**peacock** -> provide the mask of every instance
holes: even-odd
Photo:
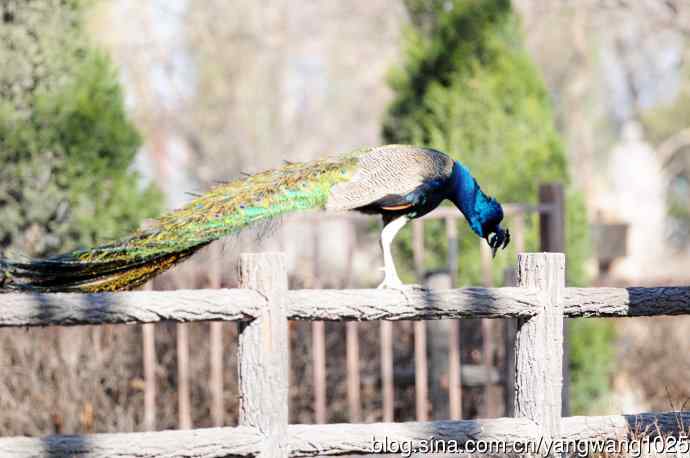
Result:
[[[410,219],[418,218],[430,212],[447,198],[462,212],[473,233],[486,240],[494,257],[499,247],[505,248],[511,239],[509,231],[500,227],[503,217],[503,209],[499,202],[484,193],[468,169],[460,162],[435,149],[406,145],[387,145],[362,149],[340,156],[299,163],[286,162],[282,167],[246,176],[218,185],[181,208],[163,215],[147,226],[120,240],[43,259],[20,261],[0,260],[0,290],[42,292],[112,292],[137,288],[158,274],[185,260],[212,241],[291,212],[318,209],[329,211],[352,211],[381,215],[384,225],[380,237],[384,263],[382,288],[400,288],[404,286],[397,273],[391,251],[391,245],[396,235]]]

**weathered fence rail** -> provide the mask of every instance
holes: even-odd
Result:
[[[158,292],[149,291],[109,294],[0,294],[0,327],[23,326],[57,326],[174,321],[237,321],[241,322],[239,352],[240,426],[177,431],[59,436],[40,438],[0,438],[0,456],[18,457],[33,456],[139,456],[183,456],[216,457],[231,455],[304,456],[375,452],[373,439],[414,443],[431,438],[441,440],[522,443],[541,440],[596,441],[608,438],[622,440],[635,435],[679,435],[690,422],[690,413],[674,412],[602,417],[561,417],[563,319],[606,315],[611,317],[690,314],[690,288],[564,288],[564,255],[556,253],[520,254],[517,261],[519,287],[497,288],[466,288],[446,290],[287,290],[287,276],[282,255],[271,253],[242,256],[240,270],[243,289]],[[311,425],[287,425],[287,320],[424,320],[468,317],[517,318],[518,323],[515,341],[515,418],[397,423]]]
[[[0,327],[59,326],[109,324],[157,323],[163,321],[189,322],[202,321],[250,321],[257,317],[266,299],[255,291],[244,289],[150,291],[86,294],[71,293],[37,294],[8,293],[0,296]],[[293,290],[285,293],[288,320],[357,321],[388,320],[431,320],[435,319],[528,317],[536,314],[541,304],[538,291],[527,288],[502,287],[498,288],[466,288],[434,291],[418,289],[404,291],[369,289],[335,290]],[[562,293],[563,315],[568,318],[591,317],[631,317],[690,314],[690,287],[634,287],[630,288],[565,288]]]
[[[96,458],[127,457],[147,458],[160,457],[183,457],[212,458],[230,456],[254,456],[261,450],[263,438],[255,429],[244,426],[187,430],[172,430],[156,432],[94,434],[79,436],[50,436],[43,438],[0,438],[0,455],[10,457],[37,457],[86,456]],[[502,442],[510,444],[538,440],[539,434],[537,425],[524,418],[498,418],[500,419],[362,424],[293,425],[287,426],[287,443],[291,456],[314,456],[371,453],[373,438],[382,439],[386,437],[391,441],[415,443],[433,436],[439,440]],[[588,417],[567,417],[562,419],[560,436],[553,439],[568,442],[593,442],[609,439],[625,440],[642,433],[653,439],[661,434],[678,435],[688,431],[681,426],[690,424],[690,413],[667,412]]]

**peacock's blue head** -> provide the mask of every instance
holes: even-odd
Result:
[[[494,199],[486,196],[479,190],[480,197],[477,198],[476,211],[476,215],[470,223],[472,228],[480,237],[485,238],[492,250],[492,256],[495,256],[496,252],[500,247],[504,248],[510,243],[510,234],[508,228],[504,229],[499,226],[502,221],[504,216],[502,206]]]
[[[511,240],[509,230],[499,227],[504,217],[502,206],[499,202],[483,193],[476,181],[469,172],[460,162],[456,161],[454,166],[449,197],[464,215],[472,230],[479,236],[486,239],[492,251],[494,257],[499,247],[505,248]]]

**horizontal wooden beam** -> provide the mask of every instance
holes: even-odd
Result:
[[[187,430],[171,430],[156,432],[95,434],[83,435],[60,435],[38,438],[18,437],[0,438],[0,456],[8,458],[44,457],[49,458],[63,457],[78,458],[107,458],[192,457],[204,458],[232,456],[251,456],[259,450],[262,438],[253,428],[243,427],[213,428]]]
[[[510,287],[511,288],[465,288],[449,290],[433,290],[417,288],[408,288],[401,290],[358,289],[344,290],[296,290],[288,292],[288,318],[295,320],[326,320],[330,321],[349,320],[365,321],[374,320],[417,320],[475,318],[491,318],[527,316],[533,316],[539,308],[540,298],[535,290]]]
[[[18,293],[0,294],[0,327],[93,325],[100,324],[153,323],[163,321],[191,322],[196,321],[249,321],[256,317],[260,306],[266,300],[258,292],[244,289],[145,291],[88,294],[66,293],[40,294]],[[286,299],[288,320],[360,321],[381,320],[417,320],[475,318],[530,317],[537,312],[541,300],[536,290],[510,287],[506,288],[464,288],[449,290],[431,290],[415,288],[395,290],[361,289],[339,290],[289,290]],[[563,293],[564,314],[568,317],[625,317],[690,314],[690,287],[638,287],[634,288],[566,288]]]
[[[158,432],[97,434],[78,436],[51,436],[40,438],[12,437],[0,439],[0,456],[8,458],[21,457],[78,457],[85,458],[128,457],[135,456],[139,458],[160,457],[193,457],[204,458],[231,456],[253,456],[260,450],[262,437],[251,428],[243,427],[227,427],[189,430],[171,430]],[[511,443],[529,441],[535,437],[537,427],[525,419],[498,418],[500,419],[396,423],[301,425],[288,425],[288,440],[291,457],[334,455],[375,451],[377,440],[381,443],[394,441],[415,444],[428,439],[464,441],[469,439],[489,441],[507,441]]]
[[[0,327],[145,323],[164,321],[190,322],[195,321],[248,321],[256,317],[260,306],[266,299],[258,293],[245,289],[199,289],[201,290],[145,291],[88,294],[68,293],[40,294],[13,293],[0,294]],[[530,316],[535,313],[539,302],[536,292],[517,288],[466,288],[453,290],[427,290],[421,289],[387,290],[368,289],[352,290],[302,290],[288,291],[286,299],[289,320],[414,320],[477,317]]]
[[[61,456],[98,458],[136,456],[140,458],[159,457],[185,457],[214,458],[228,455],[249,456],[256,454],[260,447],[262,438],[251,427],[232,427],[136,433],[116,433],[75,436],[51,436],[40,438],[16,437],[0,438],[0,456],[9,458],[18,457],[56,457]],[[488,442],[525,443],[539,440],[537,426],[524,418],[500,418],[496,419],[422,422],[356,424],[288,425],[288,443],[292,457],[365,453],[371,452],[377,441],[418,444],[422,439],[453,440],[463,443],[469,439]],[[562,420],[560,440],[564,442],[595,442],[610,439],[624,440],[674,436],[678,437],[690,423],[690,412],[666,412],[592,417],[567,417]]]
[[[564,306],[564,314],[568,317],[631,317],[669,315],[685,315],[690,314],[690,287],[631,287],[629,288],[566,288],[562,298]]]
[[[633,439],[651,439],[670,436],[678,438],[682,433],[687,439],[688,429],[690,422],[690,412],[663,412],[659,413],[644,413],[628,415],[594,416],[584,416],[564,417],[562,423],[561,441],[574,442],[580,441],[591,442],[602,441],[608,439],[626,440]]]
[[[184,322],[218,320],[227,321],[250,320],[257,316],[259,307],[265,300],[259,293],[246,289],[206,289],[200,290],[150,291],[138,291],[111,293],[95,293],[91,294],[65,293],[40,294],[22,293],[0,294],[0,327],[25,326],[55,326],[143,323],[153,323],[163,321],[173,321]]]
[[[352,454],[381,452],[380,446],[386,441],[415,447],[420,445],[421,441],[435,440],[440,441],[454,441],[459,445],[469,440],[489,442],[521,443],[536,439],[538,427],[527,419],[507,418],[496,419],[391,423],[307,425],[289,425],[288,430],[291,457]]]

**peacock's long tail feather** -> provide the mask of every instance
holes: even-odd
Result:
[[[0,290],[11,290],[45,292],[97,292],[129,290],[140,286],[153,277],[184,260],[212,241],[240,231],[254,224],[287,213],[302,210],[324,208],[332,185],[351,179],[357,158],[351,157],[327,159],[303,163],[290,163],[281,168],[260,173],[217,186],[180,209],[167,214],[154,221],[152,225],[118,241],[45,259],[22,262],[0,260]]]

